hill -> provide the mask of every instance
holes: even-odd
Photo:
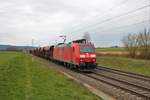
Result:
[[[26,49],[30,49],[34,47],[30,46],[21,46],[9,45],[0,45],[0,50],[4,50],[15,49],[19,50]]]

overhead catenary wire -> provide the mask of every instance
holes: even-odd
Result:
[[[111,24],[111,25],[109,24],[109,26],[105,27],[104,26],[97,26],[97,27],[89,28],[82,31],[80,32],[85,32],[86,31],[86,32],[92,32],[101,29],[101,30],[110,29],[112,28],[113,29],[113,27],[120,27],[120,26],[124,26],[123,22],[121,25],[120,22],[118,23],[118,21],[115,24]],[[137,22],[145,22],[148,21],[149,23],[147,25],[149,25],[150,22],[149,22],[150,18],[148,18],[144,20],[134,20],[133,25],[134,25],[134,22],[137,23]],[[130,24],[127,24],[127,25],[130,25]],[[134,17],[132,19],[134,19]],[[131,18],[130,18],[131,21]],[[108,27],[111,26],[111,27]],[[143,16],[144,17],[144,16]],[[117,24],[118,24],[118,25]],[[120,25],[119,24],[120,24]],[[132,24],[131,25],[132,25]],[[150,28],[150,27],[149,27]]]
[[[117,8],[123,5],[128,1],[130,0],[124,0],[117,5],[114,6],[116,7],[111,7],[107,12],[100,16],[99,15],[101,14],[98,14],[94,16],[93,17],[97,19],[97,18],[106,17],[104,16],[112,11],[112,10]],[[87,22],[83,22],[83,23],[78,24],[72,27],[73,28],[77,26],[79,26],[84,23],[85,25],[86,23],[89,24]]]
[[[132,14],[138,11],[140,11],[146,8],[150,7],[150,3],[149,5],[146,5],[142,7],[135,9],[131,11],[129,11],[125,13],[118,15],[112,17],[101,21],[97,23],[86,26],[83,28],[77,29],[79,30],[72,31],[72,33],[77,32],[86,28],[91,27],[102,24],[108,22],[117,18],[119,18],[123,16],[128,16],[126,15]]]
[[[149,20],[146,20],[135,23],[130,24],[126,25],[124,25],[120,26],[107,29],[103,30],[98,30],[94,31],[94,33],[99,32],[103,32],[116,29],[120,29],[124,28],[135,25],[141,24],[146,22],[150,22],[150,18]]]

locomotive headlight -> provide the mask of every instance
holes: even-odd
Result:
[[[81,54],[80,57],[81,58],[85,58],[85,55]]]
[[[92,58],[96,58],[96,55],[95,54],[91,54],[90,57]]]

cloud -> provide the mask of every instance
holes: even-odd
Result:
[[[138,0],[129,1],[129,0],[94,0],[95,1],[87,0],[0,0],[0,43],[22,45],[31,45],[31,41],[33,38],[36,42],[35,45],[46,45],[55,43],[55,40],[61,40],[57,37],[61,34],[65,34],[68,36],[68,40],[76,39],[80,37],[81,38],[83,34],[83,33],[88,32],[87,31],[91,33],[92,38],[97,45],[99,41],[98,41],[100,37],[94,37],[96,36],[100,36],[105,35],[107,41],[109,35],[118,33],[114,31],[113,32],[109,31],[106,36],[105,34],[107,33],[97,33],[95,31],[107,30],[107,29],[120,26],[122,25],[126,25],[129,23],[133,23],[147,19],[149,18],[148,13],[149,9],[143,11],[124,18],[120,18],[106,23],[90,27],[86,27],[89,25],[94,24],[101,21],[111,17],[134,9],[141,6],[145,5],[150,1],[146,0],[142,0],[138,2],[137,3]],[[79,29],[81,29],[80,31],[74,32],[72,32]],[[112,43],[110,42],[114,39],[113,37],[109,43],[106,44]],[[119,40],[119,38],[117,38],[117,43]],[[121,37],[123,35],[120,35],[120,39]],[[133,17],[133,16],[137,16],[138,17]],[[130,28],[129,31],[131,31]],[[137,2],[136,4],[134,3]],[[135,5],[137,6],[132,6]]]

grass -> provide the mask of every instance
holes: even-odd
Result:
[[[96,52],[122,52],[126,51],[125,48],[120,48],[122,47],[118,48],[96,48]]]
[[[150,60],[145,60],[135,59],[123,57],[119,57],[103,56],[99,56],[98,58],[97,56],[97,61],[99,65],[103,65],[109,67],[109,68],[113,68],[127,71],[132,72],[138,73],[140,74],[149,75],[150,77]]]
[[[61,74],[51,69],[47,66],[42,65],[39,61],[35,59],[33,62],[31,55],[22,53],[20,52],[0,52],[0,100],[95,100],[99,99],[99,98],[83,87],[79,84],[71,80],[69,80]]]

